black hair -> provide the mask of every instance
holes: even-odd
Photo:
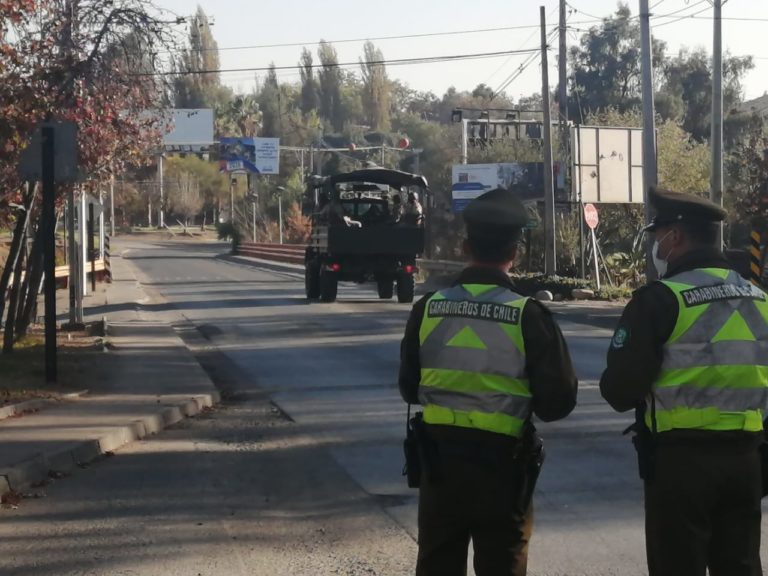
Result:
[[[478,262],[489,264],[499,264],[512,260],[515,249],[521,237],[522,230],[509,228],[495,228],[486,226],[481,229],[476,229],[468,226],[467,233],[467,247],[472,259]]]
[[[719,234],[719,223],[715,222],[681,222],[680,226],[687,237],[692,243],[700,246],[713,247],[717,245]]]

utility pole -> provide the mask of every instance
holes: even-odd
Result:
[[[556,246],[555,211],[552,144],[552,132],[550,101],[550,95],[548,71],[548,54],[545,6],[540,6],[541,30],[542,72],[542,93],[544,118],[543,122],[544,158],[544,172],[545,222],[545,275],[550,276],[556,275]]]
[[[468,164],[468,119],[462,119],[461,124],[462,124],[461,141],[461,164]]]
[[[723,79],[722,50],[722,0],[713,0],[714,9],[713,68],[712,114],[711,135],[711,151],[712,155],[711,170],[710,197],[712,201],[719,206],[723,206],[723,93],[722,89]],[[722,222],[719,228],[719,246],[723,247],[723,227]]]
[[[255,199],[252,203],[252,237],[254,244],[257,240],[256,231],[257,204]]]
[[[284,186],[277,186],[278,199],[279,219],[279,242],[281,245],[284,243],[283,228],[283,221],[282,200],[282,196],[285,190]]]
[[[74,185],[69,185],[67,193],[67,209],[66,214],[67,244],[69,271],[68,279],[69,299],[69,326],[75,326],[78,322],[78,299],[80,278],[75,230],[75,215],[76,211]],[[75,22],[77,16],[78,0],[68,0],[65,4],[65,14],[66,22],[62,39],[62,49],[65,55],[70,69],[74,69],[74,49],[73,42]],[[73,83],[69,83],[67,87],[70,102],[74,101],[73,88]]]
[[[640,0],[641,52],[642,85],[643,125],[643,194],[646,224],[650,222],[653,216],[649,198],[650,187],[656,186],[658,177],[657,166],[655,123],[655,112],[653,86],[652,53],[651,46],[649,0]],[[653,264],[652,253],[652,244],[649,240],[646,244],[646,278],[649,283],[656,279],[657,273]]]
[[[559,21],[559,58],[558,62],[559,82],[559,119],[562,131],[561,138],[561,145],[563,152],[567,152],[568,148],[566,139],[567,121],[567,68],[566,7],[566,0],[560,0]]]
[[[42,129],[42,175],[43,197],[43,215],[42,224],[45,230],[43,250],[44,252],[45,304],[45,366],[46,382],[54,384],[57,380],[56,298],[55,261],[55,227],[56,223],[55,208],[55,129],[49,126]]]
[[[114,191],[115,181],[114,174],[112,174],[110,182],[110,236],[114,238],[115,232],[115,222],[114,199]]]
[[[233,224],[235,223],[234,200],[234,189],[236,181],[234,175],[230,175],[230,185],[229,189],[230,193],[230,217],[229,221]]]
[[[158,178],[160,199],[158,209],[158,227],[162,229],[164,226],[164,182],[163,159],[163,152],[161,151],[158,157]]]

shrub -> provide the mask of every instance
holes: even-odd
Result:
[[[236,225],[231,222],[226,222],[218,224],[217,229],[218,239],[226,241],[230,240],[232,244],[232,252],[235,253],[242,242],[243,236],[242,232]]]

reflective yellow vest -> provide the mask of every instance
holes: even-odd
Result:
[[[740,277],[736,272],[727,269],[711,268],[685,272],[662,281],[677,297],[679,313],[674,330],[663,348],[663,361],[660,375],[653,388],[656,431],[662,432],[674,429],[732,430],[759,431],[763,429],[762,414],[768,399],[768,298],[764,292]],[[653,430],[650,397],[645,423]]]
[[[527,299],[505,288],[494,285],[462,285],[438,292],[428,300],[420,328],[420,351],[421,373],[419,400],[424,408],[424,421],[428,423],[479,429],[520,438],[524,423],[531,410],[531,394],[526,372],[525,349],[521,326],[523,311]]]

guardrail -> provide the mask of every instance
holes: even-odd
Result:
[[[303,264],[306,246],[301,245],[255,243],[243,242],[238,247],[236,253],[238,255],[273,261],[297,264]]]
[[[278,244],[243,242],[238,246],[237,255],[252,257],[266,260],[299,264],[304,264],[305,245]],[[460,272],[464,268],[464,263],[453,261],[419,259],[416,266],[429,273],[447,274]]]

